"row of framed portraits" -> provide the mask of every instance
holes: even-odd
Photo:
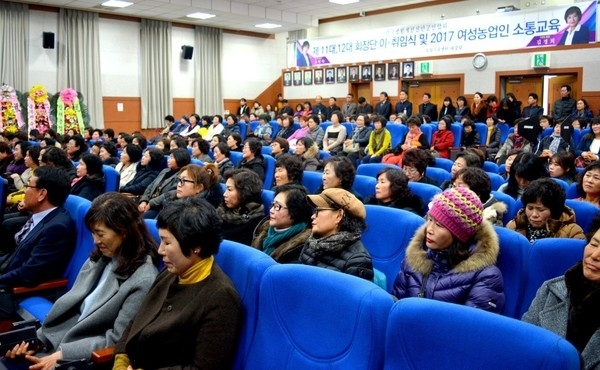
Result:
[[[373,81],[398,80],[399,78],[408,79],[414,78],[414,61],[401,62],[403,68],[400,68],[400,63],[377,64],[371,65],[371,64],[322,68],[291,71],[287,71],[283,72],[283,78],[284,86],[295,86],[319,84],[328,84],[354,82],[366,82]]]

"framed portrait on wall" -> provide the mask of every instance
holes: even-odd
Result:
[[[399,73],[400,68],[399,63],[389,63],[388,66],[388,80],[395,80],[399,79]]]
[[[296,86],[301,86],[302,84],[302,72],[300,71],[294,71],[293,76],[293,85]]]
[[[359,67],[357,66],[352,66],[350,67],[349,68],[349,74],[348,78],[350,82],[355,82],[359,80]]]
[[[337,70],[337,83],[346,83],[347,81],[347,67],[338,67]]]
[[[303,79],[304,85],[312,85],[313,83],[313,71],[311,70],[304,70],[303,73]]]
[[[407,62],[403,62],[402,65],[402,77],[406,79],[414,78],[414,61],[409,61]]]
[[[326,74],[325,81],[327,84],[331,84],[335,83],[335,68],[326,68],[325,73]]]
[[[284,86],[291,86],[292,84],[292,73],[290,72],[284,72],[283,76],[283,80]]]
[[[384,81],[386,78],[386,65],[384,64],[376,64],[375,67],[374,80],[377,81]]]
[[[323,69],[315,69],[314,72],[314,84],[323,84],[324,81],[323,76]]]
[[[372,66],[370,65],[365,65],[361,66],[361,80],[366,81],[371,81],[372,79]]]

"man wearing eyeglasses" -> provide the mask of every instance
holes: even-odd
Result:
[[[19,286],[34,286],[43,282],[62,276],[74,248],[76,236],[76,230],[75,225],[67,211],[63,206],[69,194],[70,188],[70,177],[64,169],[53,166],[43,166],[38,168],[25,186],[24,199],[19,208],[23,212],[31,212],[31,217],[26,221],[24,226],[13,235],[7,230],[4,223],[0,235],[0,243],[3,247],[8,246],[8,252],[0,257],[0,319],[8,319],[14,317],[14,309],[11,293],[11,288]],[[14,250],[9,249],[14,245]]]

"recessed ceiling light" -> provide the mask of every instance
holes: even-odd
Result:
[[[267,23],[261,23],[263,24],[258,24],[254,26],[258,28],[272,29],[281,27],[283,26],[279,24]]]
[[[217,15],[207,13],[199,12],[195,12],[197,13],[192,13],[187,15],[186,17],[197,19],[203,19],[201,20],[212,18],[216,16]]]
[[[341,5],[345,5],[359,2],[359,0],[329,0],[330,3],[333,3]]]
[[[118,0],[110,0],[100,4],[103,6],[109,7],[122,8],[127,7],[134,4],[131,2],[124,1]]]

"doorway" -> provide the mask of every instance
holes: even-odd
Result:
[[[431,102],[437,105],[439,110],[443,104],[444,97],[450,97],[454,101],[458,96],[462,94],[461,79],[436,79],[434,80],[419,80],[409,82],[407,85],[409,99],[413,104],[413,112],[418,113],[418,105],[422,103],[423,95],[427,93],[431,94]]]
[[[355,98],[355,102],[358,102],[358,98],[360,97],[364,97],[366,99],[367,103],[371,104],[371,98],[372,92],[371,83],[369,82],[354,82],[350,84],[350,90],[353,94]]]

